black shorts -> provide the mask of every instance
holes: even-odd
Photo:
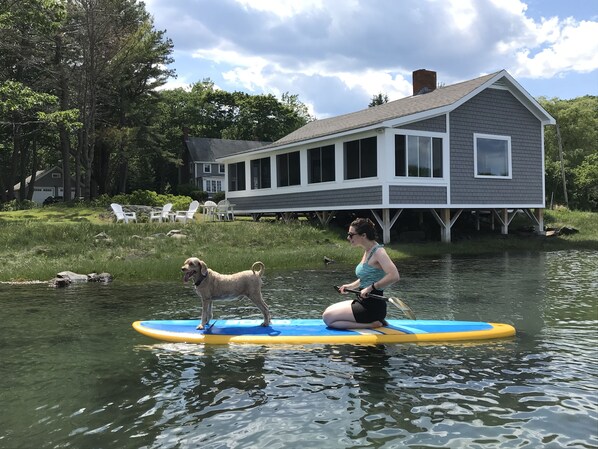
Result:
[[[380,321],[385,319],[387,312],[387,302],[383,300],[371,298],[359,298],[354,300],[351,305],[352,311],[356,322],[361,323],[370,323],[376,321]],[[371,293],[382,296],[382,292],[376,290]]]

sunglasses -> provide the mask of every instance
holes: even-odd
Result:
[[[352,237],[359,234],[353,233],[349,233],[351,232],[347,233],[347,237],[350,239],[354,238]]]

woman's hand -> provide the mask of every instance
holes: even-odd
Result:
[[[373,291],[373,287],[371,285],[364,288],[360,291],[360,297],[364,298],[368,297],[371,292]]]

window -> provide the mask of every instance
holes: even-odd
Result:
[[[277,155],[277,186],[280,187],[295,185],[300,185],[300,155],[299,151],[289,153]]]
[[[474,134],[474,155],[475,177],[488,177],[511,178],[511,144],[510,137],[506,136],[497,136],[481,134]]]
[[[344,143],[345,173],[345,180],[372,177],[377,175],[377,137],[371,137],[364,139],[352,141]]]
[[[220,174],[224,174],[225,172],[225,165],[223,164],[219,164],[219,172]]]
[[[210,179],[204,179],[204,191],[211,193],[214,193],[222,191],[222,180]]]
[[[251,183],[252,189],[256,189],[271,188],[270,158],[268,157],[266,158],[257,159],[251,161]]]
[[[329,146],[314,148],[308,150],[308,183],[315,183],[331,181],[335,181],[335,149],[334,145],[329,145]]]
[[[211,164],[203,164],[203,172],[206,173],[211,173]]]
[[[55,172],[53,172],[51,176],[54,179],[58,179],[62,178],[61,173]]]
[[[241,191],[246,189],[245,164],[245,162],[237,162],[239,163],[228,164],[228,191]]]
[[[395,175],[406,177],[424,177],[443,178],[443,143],[442,138],[434,137],[395,135]]]

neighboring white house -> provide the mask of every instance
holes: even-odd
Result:
[[[549,113],[504,70],[446,87],[436,88],[436,72],[421,69],[413,72],[413,96],[348,114],[311,122],[272,144],[219,157],[216,161],[226,165],[226,197],[234,203],[236,213],[251,214],[257,218],[262,214],[283,213],[315,213],[325,223],[337,211],[370,210],[382,228],[384,242],[390,242],[390,230],[405,209],[429,210],[440,225],[442,241],[451,241],[451,228],[463,211],[490,211],[502,225],[502,232],[507,233],[514,211],[523,210],[533,222],[538,233],[543,231],[543,211],[545,204],[544,171],[544,126],[556,123]]]

